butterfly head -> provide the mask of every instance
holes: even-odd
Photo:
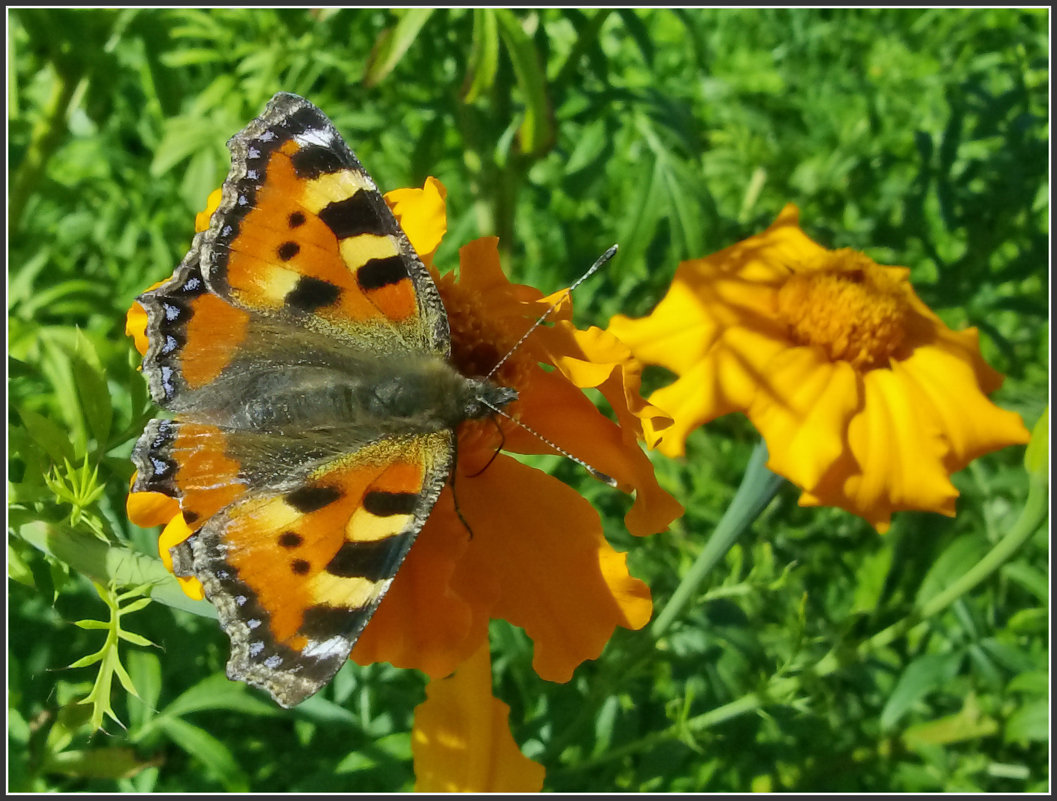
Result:
[[[477,419],[489,416],[498,412],[504,407],[518,398],[518,392],[511,387],[497,385],[486,379],[466,379],[473,388],[473,396],[469,398],[465,410],[466,419]]]

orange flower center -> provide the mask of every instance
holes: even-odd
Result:
[[[518,334],[503,326],[502,321],[484,311],[475,295],[452,281],[442,281],[437,284],[448,315],[451,337],[451,361],[460,374],[470,377],[482,377],[488,375],[518,339]],[[534,365],[523,350],[518,350],[508,358],[490,380],[495,384],[516,388],[525,384]],[[465,421],[460,431],[460,442],[465,446],[468,440],[485,435],[489,443],[495,435],[495,425],[488,420]],[[496,417],[496,423],[503,424],[502,417]]]
[[[792,274],[778,292],[778,314],[789,326],[792,339],[799,344],[820,346],[833,361],[842,360],[861,370],[884,366],[903,341],[906,319],[910,311],[902,279],[881,267],[864,254],[850,249],[827,252],[822,263]]]

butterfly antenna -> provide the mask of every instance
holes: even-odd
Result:
[[[554,311],[574,290],[613,258],[618,249],[618,245],[614,244],[604,252],[584,274],[562,293],[561,297],[546,310],[495,365],[485,378],[490,379],[501,367],[521,346],[527,339]],[[560,451],[553,443],[547,443]],[[589,466],[584,465],[587,469],[592,470]],[[517,423],[528,430],[523,424]],[[610,478],[606,476],[603,480]]]
[[[510,415],[502,409],[484,400],[480,400],[483,404],[491,409],[497,414],[502,416],[539,439],[559,454],[579,464],[593,477],[614,488],[618,488],[618,482],[612,477],[598,470],[583,460],[570,453],[542,435],[526,424]]]

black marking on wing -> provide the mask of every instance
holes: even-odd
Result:
[[[285,502],[303,514],[308,514],[322,509],[342,496],[341,491],[337,488],[325,486],[306,486],[288,493],[285,497]]]
[[[408,534],[399,534],[394,536],[379,540],[356,542],[345,542],[326,567],[327,572],[343,578],[360,577],[376,582],[392,577],[396,571],[398,556],[403,550],[408,538]]]
[[[405,258],[399,255],[389,257],[369,260],[357,271],[356,275],[359,286],[365,291],[377,290],[386,286],[396,284],[410,277]]]
[[[364,497],[364,508],[371,514],[382,517],[396,515],[413,514],[421,501],[420,494],[414,493],[375,491],[369,491]]]
[[[349,636],[358,631],[365,623],[365,618],[371,606],[354,608],[346,607],[334,607],[320,604],[310,607],[305,611],[300,629],[300,633],[309,638],[323,641],[335,636]]]
[[[310,276],[301,276],[296,285],[284,298],[286,304],[302,311],[309,312],[331,305],[339,299],[341,292],[340,288],[326,281]]]
[[[392,220],[385,220],[371,199],[371,195],[377,193],[370,190],[362,190],[343,200],[333,202],[319,212],[319,217],[332,231],[339,240],[363,234],[384,235],[393,233]]]

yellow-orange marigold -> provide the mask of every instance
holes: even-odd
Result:
[[[679,375],[673,383],[655,392],[648,401],[675,418],[658,448],[669,456],[683,455],[687,435],[697,427],[727,412],[743,411],[762,434],[769,451],[768,467],[803,489],[800,504],[839,506],[861,516],[882,532],[888,528],[893,511],[915,509],[953,515],[957,492],[948,477],[979,455],[1029,438],[1019,416],[997,407],[986,398],[1003,380],[980,356],[975,328],[957,332],[947,327],[913,292],[906,268],[880,265],[854,250],[827,250],[810,239],[799,227],[797,207],[789,204],[767,230],[710,256],[681,263],[667,294],[649,316],[636,320],[617,315],[608,328],[645,363],[662,365]]]

